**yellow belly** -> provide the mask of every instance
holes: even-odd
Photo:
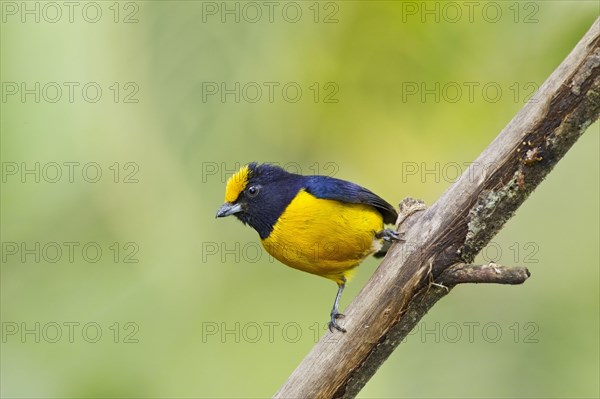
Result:
[[[340,283],[343,277],[349,278],[350,271],[366,257],[381,247],[381,241],[375,238],[375,233],[383,229],[383,218],[372,206],[360,204],[349,204],[333,200],[319,199],[302,190],[289,205],[280,217],[269,236],[262,241],[265,248],[272,256],[290,267],[328,278]]]

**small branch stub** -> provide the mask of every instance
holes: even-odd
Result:
[[[492,262],[484,265],[462,264],[456,264],[445,270],[439,277],[436,282],[446,286],[453,286],[466,283],[487,283],[515,285],[524,283],[530,275],[529,269],[522,267],[512,267],[502,266]]]

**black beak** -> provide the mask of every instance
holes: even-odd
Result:
[[[229,216],[230,215],[241,212],[243,207],[239,204],[234,204],[227,202],[226,201],[219,209],[216,215],[216,218]]]

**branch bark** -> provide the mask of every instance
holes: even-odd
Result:
[[[399,226],[405,241],[394,245],[367,284],[346,310],[345,326],[348,333],[327,333],[313,348],[276,394],[276,398],[353,398],[403,339],[433,305],[460,282],[488,282],[521,283],[530,275],[526,269],[470,265],[479,251],[486,245],[590,125],[597,120],[600,113],[600,17],[567,57],[540,88],[529,103],[525,105],[461,177],[430,208],[399,217],[405,219]]]
[[[477,265],[457,264],[450,267],[443,272],[438,279],[440,285],[448,287],[466,283],[485,283],[508,284],[512,285],[521,284],[531,275],[526,267],[509,267],[498,265],[493,262],[485,265]]]

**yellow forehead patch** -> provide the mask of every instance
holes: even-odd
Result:
[[[250,175],[250,171],[247,164],[227,180],[225,198],[226,202],[232,203],[236,201],[242,191],[246,188]]]

